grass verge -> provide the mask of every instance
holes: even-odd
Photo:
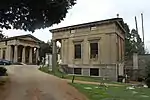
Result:
[[[68,79],[72,80],[73,76],[74,75],[69,75],[61,72],[58,70],[55,71],[55,73],[50,70],[49,71],[49,67],[41,67],[38,69],[46,73],[54,75],[60,78]],[[78,76],[76,75],[74,80],[84,81],[93,82],[102,82],[102,81],[102,78],[98,77],[84,76]],[[114,84],[127,85],[122,83],[117,82],[113,82],[108,80],[107,80],[103,81],[103,82],[107,83]]]
[[[55,71],[55,73],[49,70],[49,67],[41,67],[38,69],[46,73],[54,75],[60,78],[68,79],[72,79],[73,77],[73,75],[69,75],[61,72],[58,70]],[[75,79],[76,80],[86,81],[93,82],[100,82],[101,78],[100,80],[100,77],[96,77],[84,76],[77,76],[76,74]]]
[[[81,84],[73,83],[69,83],[77,89],[82,93],[86,95],[89,99],[90,100],[150,100],[150,89],[146,88],[137,88],[132,90],[128,89],[126,89],[126,86],[122,87],[113,87],[115,86],[111,87],[113,86],[107,87],[101,87],[97,85]]]

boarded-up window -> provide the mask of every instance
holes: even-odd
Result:
[[[98,58],[98,43],[90,43],[90,58]]]
[[[73,51],[75,51],[74,54],[75,59],[81,59],[81,44],[75,44],[74,47],[75,50]]]
[[[74,74],[77,74],[81,75],[82,73],[81,72],[81,68],[74,68]]]

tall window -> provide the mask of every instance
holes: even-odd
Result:
[[[81,44],[76,44],[74,45],[75,51],[74,49],[75,53],[75,55],[74,53],[75,57],[74,55],[75,59],[81,59]]]
[[[90,43],[90,58],[98,58],[98,43]]]

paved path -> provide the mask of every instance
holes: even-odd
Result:
[[[98,82],[90,82],[86,81],[74,80],[74,83],[89,84],[94,85],[100,85],[102,83]],[[107,86],[126,86],[122,84],[123,85],[116,84],[104,83],[102,84],[105,84]],[[67,79],[63,79],[61,80],[65,80],[70,83],[71,83],[72,80]]]
[[[8,71],[10,78],[10,88],[9,86],[7,90],[8,92],[7,97],[4,99],[2,100],[86,100],[86,97],[79,93],[76,89],[71,86],[67,84],[67,81],[62,80],[54,76],[49,75],[38,70],[37,67],[38,66],[32,66],[22,65],[24,66],[19,65],[17,66],[7,66]],[[1,97],[0,99],[1,100]]]

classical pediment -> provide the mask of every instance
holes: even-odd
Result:
[[[26,40],[33,41],[40,42],[40,40],[32,35],[31,34],[27,34],[27,35],[18,36],[17,39]]]
[[[26,40],[38,42],[40,42],[42,41],[30,34],[26,34],[28,35],[23,35],[11,37],[7,38],[3,40],[0,41],[4,41],[17,40]]]
[[[38,41],[30,37],[25,37],[23,38],[18,38],[18,39],[30,41]]]

